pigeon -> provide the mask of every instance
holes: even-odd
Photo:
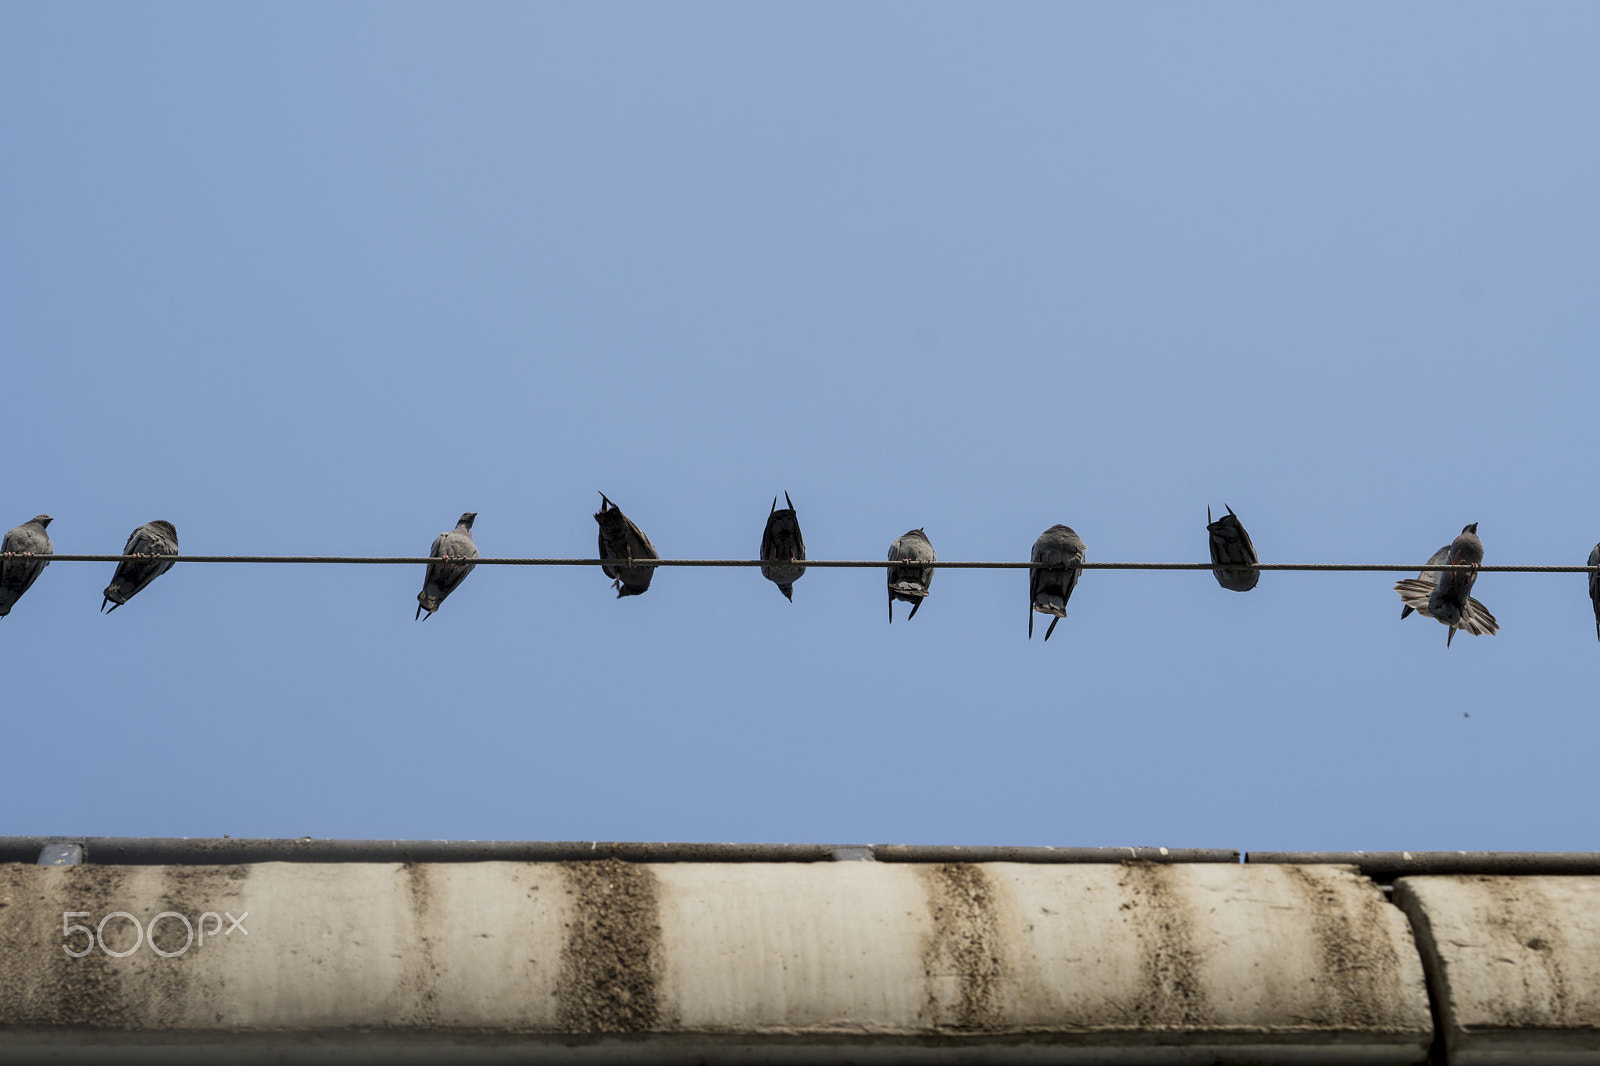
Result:
[[[761,541],[760,558],[764,563],[773,561],[802,562],[806,559],[805,546],[792,501],[785,491],[786,510],[777,510],[775,496]],[[762,576],[775,583],[782,594],[792,603],[792,584],[804,574],[805,566],[762,566]]]
[[[1052,564],[1051,569],[1030,569],[1029,640],[1032,636],[1034,620],[1031,615],[1035,612],[1053,615],[1044,639],[1048,640],[1059,620],[1066,616],[1066,605],[1082,573],[1078,565],[1084,562],[1086,549],[1084,543],[1070,526],[1056,524],[1041,534],[1032,547],[1031,562]]]
[[[1258,564],[1259,560],[1248,533],[1229,506],[1227,515],[1215,521],[1211,520],[1211,512],[1208,505],[1208,526],[1210,554],[1213,564]],[[1248,592],[1257,586],[1260,571],[1251,569],[1214,569],[1213,573],[1222,588],[1238,592]]]
[[[53,516],[42,514],[8,532],[0,543],[0,617],[6,616],[17,601],[32,585],[50,562],[41,557],[53,554],[53,545],[45,530]]]
[[[1450,552],[1450,545],[1446,545],[1435,552],[1428,560],[1428,564],[1445,564]],[[1420,573],[1417,581],[1426,583],[1431,586],[1437,583],[1439,571],[1424,568]],[[1412,606],[1403,605],[1401,616],[1402,620],[1409,616],[1414,610]]]
[[[456,590],[476,565],[470,561],[478,558],[479,554],[471,534],[477,512],[462,513],[455,528],[437,535],[431,547],[430,557],[438,561],[427,564],[424,586],[417,598],[419,606],[414,618],[423,618],[422,612],[426,610],[428,619],[439,609],[445,599]]]
[[[1447,648],[1458,628],[1473,635],[1494,634],[1498,632],[1498,623],[1484,605],[1469,596],[1485,551],[1477,533],[1477,522],[1463,528],[1462,532],[1451,544],[1443,562],[1448,565],[1470,565],[1474,569],[1463,571],[1438,571],[1436,581],[1423,578],[1401,580],[1395,587],[1405,605],[1448,626]]]
[[[935,568],[930,565],[905,565],[887,568],[887,582],[889,601],[889,622],[893,622],[893,604],[896,599],[913,604],[907,620],[914,618],[923,599],[928,595]],[[888,553],[888,560],[906,563],[930,564],[936,561],[936,553],[921,527],[908,532],[894,541]]]
[[[125,559],[118,564],[111,582],[103,592],[102,612],[111,613],[145,588],[158,577],[172,568],[179,551],[178,538],[173,524],[164,520],[156,520],[139,527],[131,534],[122,553],[125,556],[142,556],[149,557],[137,560]]]
[[[1600,571],[1591,570],[1588,576],[1589,592],[1594,605],[1596,619],[1597,637],[1600,637]],[[1588,557],[1587,565],[1591,567],[1600,567],[1600,544],[1597,544]]]
[[[602,510],[593,515],[599,526],[598,541],[600,558],[632,561],[642,559],[660,559],[659,555],[648,537],[613,503],[602,493]],[[613,588],[617,589],[617,598],[642,594],[648,590],[656,568],[652,566],[632,567],[616,567],[602,564],[604,575],[613,579]]]

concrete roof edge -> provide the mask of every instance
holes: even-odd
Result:
[[[1165,863],[1239,863],[1237,850],[1146,847],[1092,847],[596,842],[531,842],[440,840],[330,840],[305,837],[275,839],[20,836],[0,838],[0,862],[36,862],[46,844],[80,844],[84,862],[100,865],[218,865],[271,862],[345,863],[439,863],[499,861],[565,862],[613,859],[644,863],[697,862],[821,862],[849,860],[913,863],[1108,863],[1138,861]]]
[[[1267,865],[1298,864],[1355,866],[1367,877],[1384,883],[1408,876],[1501,875],[1505,876],[1600,875],[1600,852],[1389,851],[1385,852],[1264,852],[1246,852],[1244,861],[1249,864]]]

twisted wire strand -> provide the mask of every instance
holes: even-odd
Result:
[[[1572,565],[1495,565],[1439,564],[1293,563],[1238,563],[1082,562],[1076,568],[1087,570],[1211,571],[1367,572],[1476,571],[1483,573],[1600,573],[1600,566]],[[807,568],[881,568],[905,565],[903,560],[807,560],[799,562],[734,559],[621,559],[485,557],[470,561],[482,566],[680,567],[701,568],[803,565]],[[56,554],[33,557],[54,562],[101,562],[146,561],[155,557],[185,563],[356,565],[425,565],[441,560],[433,557],[242,555],[184,555],[170,556],[79,554]],[[1063,569],[1060,565],[1025,561],[937,561],[926,565],[939,569]]]

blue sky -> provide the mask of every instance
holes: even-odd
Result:
[[[58,552],[115,552],[139,522],[169,518],[189,553],[417,555],[468,509],[484,555],[590,556],[602,489],[671,557],[752,557],[773,495],[791,492],[814,558],[873,558],[920,525],[944,559],[1021,559],[1047,525],[1072,524],[1096,561],[1203,561],[1205,507],[1234,506],[1266,561],[1418,562],[1475,520],[1492,563],[1581,564],[1600,535],[1594,486],[1600,265],[1600,9],[1592,5],[782,5],[8,4],[0,12],[0,313],[8,466],[0,528],[48,511]],[[58,563],[0,624],[7,772],[0,780],[0,834],[792,841],[1401,849],[1596,849],[1599,646],[1582,575],[1483,575],[1476,589],[1503,629],[1446,649],[1443,626],[1400,616],[1393,575],[1274,573],[1240,596],[1203,573],[1086,573],[1051,643],[1027,640],[1022,573],[944,571],[915,621],[888,626],[880,572],[813,570],[788,603],[752,570],[663,570],[647,595],[617,602],[597,569],[478,569],[427,625],[412,621],[421,568],[179,566],[109,618],[95,615],[111,564]]]

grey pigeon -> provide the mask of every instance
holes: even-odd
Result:
[[[914,617],[924,598],[928,595],[935,568],[930,564],[936,561],[936,554],[923,530],[919,528],[910,531],[895,540],[889,550],[887,560],[919,565],[906,565],[887,568],[887,582],[889,601],[889,622],[893,621],[893,604],[896,599],[913,604],[907,620]]]
[[[1469,596],[1485,552],[1477,533],[1477,522],[1463,528],[1462,532],[1451,544],[1443,562],[1448,565],[1471,565],[1472,571],[1439,571],[1435,582],[1423,578],[1404,579],[1394,586],[1405,605],[1448,626],[1447,648],[1453,640],[1454,631],[1461,629],[1473,635],[1496,634],[1498,623],[1484,605]]]
[[[1588,575],[1589,594],[1594,604],[1596,621],[1597,637],[1600,637],[1600,571],[1592,571]],[[1600,544],[1597,544],[1588,557],[1587,565],[1591,567],[1600,567]]]
[[[602,509],[593,516],[599,525],[598,540],[600,558],[632,561],[643,559],[660,559],[659,555],[650,540],[620,509],[602,493]],[[619,598],[642,594],[648,590],[656,568],[652,566],[634,567],[601,565],[606,576],[612,578]]]
[[[1238,569],[1221,568],[1212,570],[1221,588],[1239,592],[1248,592],[1257,586],[1260,574],[1253,567],[1259,560],[1248,533],[1230,507],[1222,518],[1212,521],[1208,505],[1208,526],[1210,555],[1214,565],[1229,564],[1251,564],[1252,568]]]
[[[759,558],[763,561],[802,562],[806,559],[805,546],[792,501],[785,491],[786,510],[776,509],[776,496],[762,536]],[[779,591],[792,603],[792,584],[804,574],[805,566],[762,566],[761,571],[763,576],[777,585]]]
[[[423,617],[422,612],[426,609],[428,619],[439,609],[445,599],[456,590],[472,570],[479,555],[471,533],[476,516],[475,512],[462,513],[455,528],[437,535],[431,547],[430,557],[435,560],[427,565],[424,586],[417,598],[419,604],[415,618]]]
[[[122,553],[125,557],[135,555],[149,557],[137,560],[125,559],[118,564],[111,582],[103,593],[102,611],[108,613],[113,612],[163,574],[172,568],[179,551],[178,538],[173,524],[164,520],[156,520],[139,527],[131,534]],[[107,612],[108,603],[112,605]]]
[[[1032,547],[1031,562],[1051,564],[1051,569],[1030,569],[1030,608],[1028,617],[1030,641],[1033,630],[1033,612],[1053,615],[1044,639],[1048,640],[1059,620],[1066,616],[1066,606],[1081,575],[1080,565],[1085,561],[1086,546],[1071,527],[1056,524],[1041,534]]]
[[[1450,551],[1450,545],[1446,545],[1434,553],[1428,560],[1428,564],[1446,564]],[[1439,571],[1425,568],[1419,573],[1417,581],[1426,583],[1431,586],[1437,583]],[[1413,607],[1403,604],[1401,616],[1402,620],[1409,616],[1414,611]]]
[[[45,530],[53,516],[42,514],[8,532],[0,543],[0,617],[6,616],[21,596],[32,586],[49,562],[45,556],[53,555],[53,545]]]

